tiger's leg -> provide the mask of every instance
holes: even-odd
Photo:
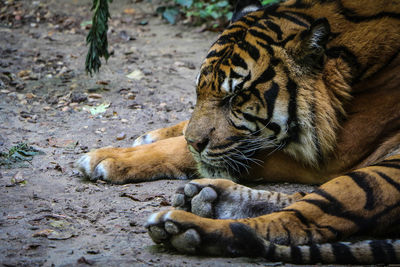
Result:
[[[291,245],[310,244],[334,241],[356,234],[382,232],[399,222],[400,218],[400,154],[389,158],[375,165],[356,170],[348,174],[334,179],[324,184],[312,193],[308,194],[296,202],[280,211],[255,218],[239,219],[214,219],[204,218],[188,212],[179,210],[164,211],[154,214],[148,219],[147,228],[152,239],[157,243],[163,243],[170,244],[180,251],[190,253],[199,253],[267,256],[267,248],[260,245],[263,241],[271,241],[277,244]]]
[[[165,178],[173,178],[182,179],[189,178],[195,174],[196,170],[196,164],[191,154],[187,148],[187,143],[183,136],[179,136],[161,140],[150,144],[128,148],[103,148],[95,150],[86,154],[79,159],[76,165],[81,172],[91,180],[102,180],[118,184],[130,182],[135,182]]]
[[[202,217],[217,219],[234,219],[255,217],[277,211],[293,203],[303,197],[305,194],[300,192],[291,195],[282,193],[263,190],[257,190],[241,185],[235,183],[229,180],[223,179],[198,179],[192,181],[181,188],[179,188],[173,198],[173,206],[179,209],[191,212]]]
[[[184,132],[188,123],[188,121],[183,121],[175,125],[169,127],[157,129],[146,133],[140,136],[136,139],[135,140],[133,144],[133,148],[140,145],[153,143],[157,141],[173,137],[181,136]]]

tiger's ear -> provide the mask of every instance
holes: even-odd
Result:
[[[321,18],[313,22],[308,30],[303,31],[300,35],[300,39],[299,44],[296,48],[294,52],[294,56],[296,61],[300,64],[307,67],[322,67],[326,45],[328,43],[331,32],[329,23],[326,18]]]
[[[260,4],[259,0],[238,0],[236,4],[235,10],[233,14],[231,19],[231,23],[235,22],[245,15],[251,12],[253,12],[261,9],[262,7],[261,2]]]

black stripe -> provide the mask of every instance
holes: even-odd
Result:
[[[290,246],[291,252],[291,259],[293,262],[294,263],[303,263],[302,254],[300,248],[297,246]]]
[[[212,50],[207,54],[206,58],[217,57],[223,57],[223,55],[227,52],[227,48],[224,48],[219,51],[213,50]]]
[[[271,55],[269,56],[273,56],[274,54],[274,52],[271,46],[269,45],[271,44],[265,44],[259,41],[256,41],[257,44],[266,50],[267,50],[267,52]]]
[[[344,7],[344,6],[341,1],[338,1],[338,2],[340,6],[341,14],[349,21],[350,21],[354,23],[358,23],[368,21],[379,19],[387,17],[389,18],[400,19],[400,15],[399,13],[391,12],[382,12],[369,16],[365,16],[359,15],[353,10],[349,8]]]
[[[269,15],[279,18],[282,18],[286,19],[295,24],[303,27],[307,28],[310,26],[308,25],[302,21],[295,17],[286,13],[274,13]]]
[[[248,67],[246,63],[240,55],[236,53],[234,53],[231,57],[231,61],[233,65],[241,67],[244,69],[247,69]]]
[[[340,243],[333,243],[332,245],[331,243],[333,253],[335,257],[335,263],[339,263],[341,264],[348,263],[346,264],[352,263],[356,263],[358,262],[351,252],[351,251],[347,245]]]
[[[296,8],[308,8],[312,7],[312,4],[308,3],[303,3],[302,0],[296,0],[295,3],[294,3],[290,5],[286,5],[285,7]]]
[[[285,209],[277,212],[292,212],[292,216],[293,215],[300,220],[302,224],[307,225],[305,226],[309,227],[309,222],[307,218],[301,213],[302,212],[295,209]]]
[[[393,186],[399,191],[400,191],[400,183],[399,183],[395,181],[391,178],[385,174],[379,171],[375,171],[375,173],[377,173],[380,177]]]
[[[374,197],[374,189],[370,184],[368,180],[369,174],[357,171],[356,171],[354,172],[348,173],[347,176],[351,178],[365,193],[366,195],[366,202],[364,206],[364,209],[369,210],[373,210],[376,206],[376,201]]]
[[[228,245],[228,249],[232,255],[240,256],[244,255],[251,256],[260,256],[265,254],[265,249],[263,241],[251,227],[242,223],[234,222],[236,223],[230,223],[229,226],[234,236],[233,241],[232,239],[232,244]]]
[[[316,206],[322,210],[327,214],[343,218],[349,220],[353,222],[361,228],[366,228],[366,225],[371,222],[365,219],[365,217],[356,215],[351,212],[347,211],[339,201],[335,198],[325,191],[320,188],[312,192],[319,195],[325,198],[327,200],[307,199],[303,199],[299,200]]]
[[[240,40],[242,41],[237,43],[239,48],[240,48],[249,54],[251,58],[253,58],[256,62],[259,59],[260,55],[259,50],[254,46],[248,42],[244,40]]]
[[[246,30],[246,27],[243,26],[239,24],[234,23],[229,25],[228,26],[226,29],[227,30],[238,29],[242,30]]]
[[[273,139],[277,138],[278,135],[281,131],[281,126],[278,124],[274,122],[261,122],[262,124],[266,126],[266,128],[267,128],[273,131],[275,136],[269,137]]]
[[[309,247],[310,251],[310,262],[315,263],[322,263],[322,258],[321,253],[319,249],[319,245],[315,244],[311,244]]]
[[[228,119],[231,125],[237,129],[238,130],[246,131],[250,133],[252,132],[252,130],[248,128],[244,125],[237,125],[232,121],[234,120]],[[233,113],[232,113],[232,114],[236,115]]]
[[[275,254],[276,252],[276,245],[272,243],[269,243],[269,245],[267,249],[267,253],[265,254],[265,258],[271,260],[275,260],[276,258]]]
[[[369,242],[369,245],[373,254],[374,261],[378,263],[392,263],[397,262],[396,255],[396,254],[392,245],[392,244],[384,240],[373,240]]]
[[[265,91],[264,94],[264,99],[267,105],[267,120],[270,120],[272,117],[276,100],[277,97],[280,89],[278,84],[274,82],[273,81],[269,89],[270,90]]]
[[[269,66],[255,81],[254,80],[250,86],[250,87],[255,88],[257,87],[255,86],[261,83],[264,83],[271,80],[275,77],[276,73],[272,65],[269,65]]]
[[[372,165],[373,166],[387,167],[388,168],[400,169],[400,165],[399,164],[385,163],[385,161],[383,161],[383,162]]]
[[[313,23],[315,19],[311,16],[304,13],[299,12],[295,11],[285,11],[286,14],[291,14],[301,18],[305,20],[309,23]]]
[[[399,163],[400,165],[400,159],[394,158],[396,159],[389,159],[382,161],[385,162],[390,163],[388,162],[393,163]]]
[[[278,41],[282,39],[282,35],[283,33],[280,27],[281,26],[279,26],[275,23],[271,21],[266,21],[266,24],[269,29],[276,33]]]
[[[259,31],[256,29],[250,29],[248,32],[252,35],[267,42],[270,46],[271,45],[276,43],[274,39],[271,37],[267,35],[263,32]]]

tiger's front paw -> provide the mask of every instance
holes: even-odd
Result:
[[[84,155],[76,162],[76,166],[83,175],[93,181],[100,180],[118,184],[129,182],[135,182],[147,179],[151,179],[156,175],[158,170],[151,168],[153,163],[147,159],[152,156],[143,145],[142,147],[132,148],[103,148],[92,151]],[[153,161],[158,160],[155,156]]]
[[[115,167],[115,157],[117,153],[116,149],[113,154],[113,148],[104,148],[102,149],[98,149],[94,151],[88,153],[84,155],[76,162],[76,166],[81,173],[86,177],[93,181],[100,180],[105,180],[103,181],[118,183],[120,180],[116,172]]]
[[[181,188],[179,188],[173,198],[173,206],[179,209],[191,212],[201,217],[219,219],[235,219],[255,217],[270,213],[288,205],[296,199],[292,197],[281,193],[261,190],[255,190],[245,186],[237,184],[229,180],[223,179],[198,179],[192,181]]]
[[[190,254],[205,253],[215,255],[221,255],[229,253],[228,248],[224,243],[233,238],[232,233],[230,229],[228,220],[215,220],[199,217],[191,213],[179,210],[171,210],[157,213],[151,215],[146,223],[146,227],[150,236],[155,243],[159,244],[161,243],[173,247],[181,252]]]
[[[187,144],[183,136],[161,140],[150,144],[127,148],[103,148],[95,150],[84,155],[77,161],[76,166],[85,176],[92,180],[96,180],[100,179],[109,182],[121,184],[121,183],[146,181],[164,178],[170,178],[185,179],[193,173],[195,163],[190,153],[187,149]]]

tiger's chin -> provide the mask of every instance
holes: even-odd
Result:
[[[197,164],[197,169],[201,177],[214,178],[221,178],[228,179],[233,181],[238,182],[241,173],[237,170],[233,170],[232,168],[227,165],[221,164],[216,165],[212,165],[203,161],[198,161]]]

